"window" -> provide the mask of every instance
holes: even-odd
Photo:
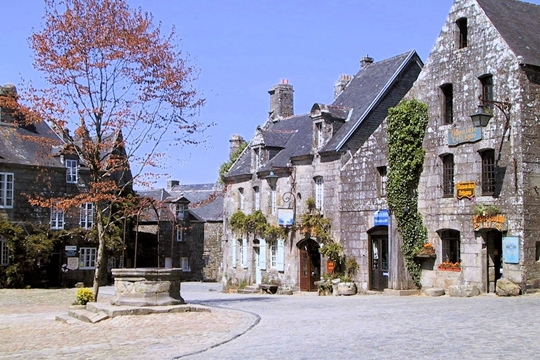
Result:
[[[315,147],[318,148],[322,147],[322,146],[324,142],[323,133],[323,129],[322,122],[319,122],[315,124],[315,130],[316,134],[315,139],[316,140]]]
[[[277,194],[276,189],[271,189],[271,213],[272,215],[276,215],[277,213]]]
[[[14,186],[14,173],[8,173],[0,172],[0,208],[13,208]]]
[[[183,203],[177,203],[175,204],[175,208],[176,216],[177,220],[181,220],[179,221],[185,220],[186,214],[186,205]]]
[[[51,208],[50,224],[50,228],[55,230],[64,229],[64,214],[63,210],[55,208]]]
[[[377,167],[377,169],[379,176],[379,196],[381,197],[385,197],[386,195],[387,172],[387,167],[385,166],[381,166],[383,167]]]
[[[261,148],[255,148],[254,151],[254,167],[256,171],[261,167]]]
[[[495,162],[494,149],[489,149],[491,150],[486,150],[481,152],[482,164],[482,195],[492,195],[495,191]]]
[[[242,238],[241,259],[242,267],[245,268],[249,267],[248,266],[248,262],[247,258],[248,252],[248,243],[246,238],[244,238],[243,240]]]
[[[280,240],[275,240],[270,242],[269,246],[270,258],[270,267],[279,271],[284,271],[284,260],[285,248],[283,239],[278,239]]]
[[[324,185],[323,178],[321,177],[316,177],[315,180],[315,192],[316,208],[320,210],[323,210],[324,206]]]
[[[441,88],[444,99],[443,110],[443,114],[444,124],[452,124],[453,122],[453,85],[451,84],[445,84],[441,86]]]
[[[454,159],[452,154],[447,154],[442,157],[443,167],[443,197],[454,197]]]
[[[7,244],[7,240],[1,236],[0,237],[0,266],[5,266],[9,265],[9,250]]]
[[[191,271],[189,263],[189,258],[187,257],[181,257],[181,267],[184,273],[185,272],[189,272]]]
[[[244,211],[245,209],[245,201],[244,190],[243,188],[239,188],[239,209],[240,211]]]
[[[176,241],[178,242],[182,242],[183,240],[183,230],[182,226],[178,226],[176,229]]]
[[[270,253],[270,267],[272,268],[276,268],[277,266],[277,241],[271,241],[269,245]]]
[[[69,183],[77,183],[78,179],[78,161],[76,160],[71,159],[67,159],[66,158],[65,163],[67,169],[66,174],[66,182]]]
[[[255,211],[259,211],[261,209],[260,206],[260,191],[259,187],[255,187],[253,188],[254,192],[254,209]]]
[[[84,229],[88,229],[92,228],[93,224],[94,211],[93,204],[94,203],[86,203],[81,205],[80,210],[80,226]]]
[[[468,35],[467,22],[467,18],[461,18],[456,21],[456,24],[458,32],[458,48],[460,49],[464,48],[468,46]]]
[[[487,101],[493,101],[493,79],[492,75],[488,74],[480,77],[479,78],[479,79],[481,83],[482,91],[482,100]],[[492,109],[492,104],[487,103],[484,108],[487,108]]]
[[[442,241],[442,261],[457,262],[461,262],[460,255],[460,235],[459,231],[453,230],[441,230],[440,233],[440,237]]]
[[[82,269],[94,269],[95,267],[97,249],[95,248],[80,248],[80,257],[79,259],[80,263],[79,268]]]
[[[536,244],[536,258],[535,258],[537,262],[540,262],[540,242],[537,241]]]
[[[237,264],[237,243],[241,241],[242,240],[239,240],[233,239],[231,244],[232,246],[231,252],[232,258],[231,260],[233,269],[234,268],[236,268]]]

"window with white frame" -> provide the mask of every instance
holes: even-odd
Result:
[[[316,136],[316,142],[315,147],[318,148],[322,147],[324,141],[323,134],[323,126],[322,122],[319,122],[315,124]]]
[[[254,192],[254,209],[255,211],[259,211],[260,209],[260,190],[258,186],[257,186],[253,188]]]
[[[94,269],[95,267],[96,260],[97,248],[89,248],[81,247],[83,248],[80,248],[79,263],[80,261],[79,268],[82,269]]]
[[[186,214],[186,205],[183,203],[176,203],[175,206],[176,218],[179,220],[185,220]]]
[[[81,204],[80,211],[80,226],[84,229],[91,229],[93,226],[94,210],[93,203],[87,202],[89,203]]]
[[[66,182],[69,183],[77,183],[78,179],[78,161],[76,160],[71,159],[67,159],[65,160],[66,172]]]
[[[13,208],[14,192],[14,174],[12,173],[0,172],[0,208]]]
[[[320,210],[323,210],[324,206],[324,182],[322,177],[316,177],[315,180],[315,192],[316,208]]]
[[[273,240],[275,241],[271,241],[269,245],[270,253],[270,267],[272,268],[276,268],[277,266],[277,249],[278,247],[277,240]]]
[[[177,242],[182,242],[183,240],[183,230],[182,226],[177,226],[176,231],[176,238]]]
[[[51,208],[50,219],[50,228],[55,230],[64,229],[64,211],[60,209],[55,208]]]
[[[272,215],[276,215],[277,213],[277,194],[276,189],[271,189],[271,213]]]
[[[5,266],[9,265],[9,251],[7,243],[7,240],[1,236],[0,237],[0,266]]]
[[[191,271],[189,263],[189,258],[187,257],[181,257],[181,267],[184,273],[185,272],[189,272]]]

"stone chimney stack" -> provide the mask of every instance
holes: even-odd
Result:
[[[276,85],[269,90],[270,98],[270,107],[269,116],[272,121],[278,121],[281,119],[293,116],[294,115],[293,104],[293,87],[289,83],[287,79],[282,79],[280,84]]]
[[[351,81],[353,77],[352,75],[345,75],[345,74],[340,76],[339,80],[335,83],[334,88],[334,101],[341,94],[346,87]]]
[[[244,141],[243,137],[239,135],[232,135],[231,139],[229,140],[230,144],[230,152],[229,156],[230,156],[241,146]]]
[[[175,186],[179,186],[180,184],[181,183],[177,180],[168,180],[167,183],[167,191],[172,191]]]
[[[361,61],[361,67],[362,69],[365,68],[370,65],[374,62],[374,58],[370,57],[367,54],[365,57],[361,58],[360,63]]]
[[[7,84],[4,86],[0,86],[0,96],[5,97],[13,97],[16,102],[17,95],[17,91],[15,85],[11,84]],[[14,119],[13,115],[14,111],[13,109],[4,107],[0,107],[0,122],[9,123],[13,123],[15,119]]]

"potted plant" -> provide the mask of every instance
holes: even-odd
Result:
[[[359,266],[355,258],[349,257],[351,258],[346,258],[345,263],[345,273],[340,277],[340,281],[337,285],[337,295],[353,295],[357,293],[357,289],[356,285],[353,280],[353,279],[356,274],[358,270]]]

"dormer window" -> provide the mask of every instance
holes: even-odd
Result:
[[[66,172],[66,182],[69,183],[77,183],[78,179],[78,161],[76,160],[71,159],[67,159],[65,160]]]
[[[177,203],[175,207],[176,208],[175,210],[176,214],[175,214],[177,219],[181,221],[185,219],[186,211],[186,205],[182,203]]]
[[[468,33],[467,22],[467,18],[461,18],[456,21],[457,33],[458,31],[457,41],[458,49],[460,49],[464,48],[468,46]]]
[[[315,123],[315,147],[318,148],[322,147],[324,142],[323,131],[323,123],[321,122],[317,122],[319,123]]]
[[[262,150],[259,146],[258,148],[254,148],[253,151],[254,157],[253,155],[254,161],[254,166],[256,172],[262,165],[261,158],[261,152]]]

